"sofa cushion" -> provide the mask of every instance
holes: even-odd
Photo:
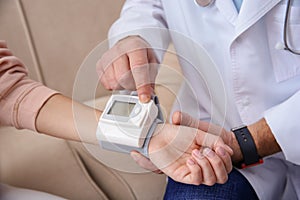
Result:
[[[90,177],[77,154],[71,149],[66,141],[48,136],[38,134],[28,130],[19,130],[9,127],[0,127],[0,175],[0,182],[14,186],[46,192],[69,199],[107,199],[106,195],[97,186]],[[102,171],[100,167],[98,171]]]

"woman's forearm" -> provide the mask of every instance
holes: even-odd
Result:
[[[98,120],[101,114],[101,112],[92,108],[77,102],[71,100],[71,99],[60,94],[56,94],[48,99],[43,106],[40,111],[37,117],[36,122],[36,129],[41,133],[64,139],[79,141],[96,144],[98,144],[96,136],[96,132]]]

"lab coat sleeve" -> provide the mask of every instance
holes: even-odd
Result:
[[[299,122],[300,116],[300,90],[288,99],[282,103],[268,110],[263,114],[276,140],[280,146],[285,156],[286,160],[287,160],[300,166],[300,153],[299,155],[300,149],[300,120]]]
[[[168,46],[170,41],[166,22],[163,8],[162,4],[160,0],[127,0],[124,5],[122,9],[120,17],[112,26],[109,31],[109,42],[110,48],[119,41],[119,40],[129,36],[136,35],[141,37],[149,43],[154,50],[157,57],[158,61],[161,61],[164,53]]]

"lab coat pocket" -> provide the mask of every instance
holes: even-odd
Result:
[[[300,55],[293,54],[292,52],[283,49],[284,47],[284,41],[283,37],[284,29],[284,21],[286,10],[286,5],[278,5],[272,9],[272,11],[268,14],[266,23],[267,25],[267,30],[269,46],[270,53],[273,66],[274,74],[277,82],[285,81],[298,75],[300,75]],[[300,7],[296,7],[292,6],[290,10],[290,14],[289,18],[287,31],[288,39],[288,45],[294,50],[300,53]]]

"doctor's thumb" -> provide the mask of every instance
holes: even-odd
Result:
[[[199,127],[199,123],[200,121],[194,118],[188,114],[180,111],[177,111],[173,113],[172,118],[172,123],[176,125],[189,126],[187,127],[197,128]]]

